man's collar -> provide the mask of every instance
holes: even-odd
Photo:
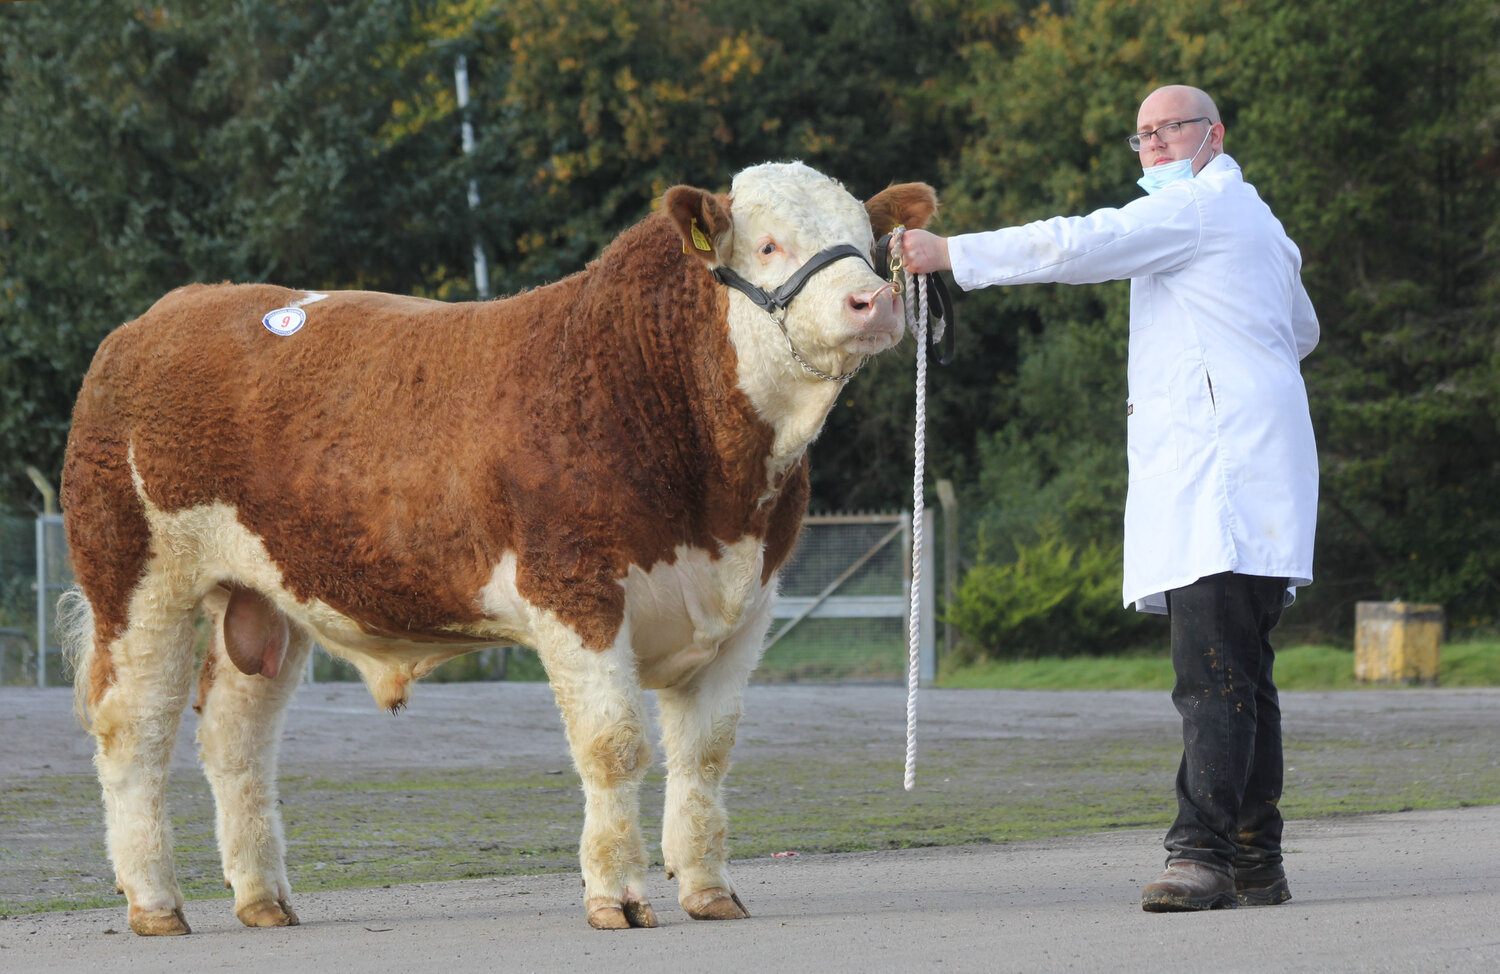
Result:
[[[1220,152],[1200,169],[1196,176],[1201,177],[1205,175],[1216,175],[1224,173],[1240,173],[1240,168],[1237,162],[1226,153]]]

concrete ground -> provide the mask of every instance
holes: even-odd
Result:
[[[1162,867],[1159,831],[1129,830],[1014,843],[737,861],[732,872],[753,918],[725,923],[693,922],[677,909],[657,868],[651,878],[661,928],[610,934],[586,927],[576,872],[293,895],[301,927],[256,931],[239,926],[228,899],[191,901],[189,937],[146,939],[129,933],[123,908],[0,917],[0,972],[275,970],[279,974],[394,971],[445,974],[471,972],[725,969],[823,973],[884,971],[1500,971],[1500,805],[1288,822],[1285,838],[1293,901],[1278,907],[1159,916],[1139,910],[1139,891]],[[512,742],[502,764],[552,766],[565,758],[546,687],[423,686],[403,724],[373,712],[360,687],[302,689],[290,715],[285,759],[293,766],[350,759],[333,744],[345,740],[367,761],[409,753],[413,733],[429,734],[426,761],[450,760],[455,751],[492,748],[498,733]],[[933,691],[923,696],[925,741],[972,737],[1139,735],[1170,727],[1172,716],[1166,694]],[[1358,726],[1397,742],[1410,730],[1437,726],[1492,764],[1500,741],[1500,691],[1415,690],[1283,696],[1289,731],[1312,735],[1321,726]],[[741,739],[744,749],[833,746],[901,732],[904,692],[895,687],[752,687]],[[88,748],[66,724],[66,699],[56,692],[0,691],[0,783],[33,773],[86,769]],[[185,745],[177,758],[190,766],[193,752]]]
[[[1500,805],[1296,823],[1287,830],[1293,901],[1282,905],[1198,914],[1146,914],[1138,908],[1139,887],[1160,868],[1156,833],[1128,831],[1004,845],[765,859],[736,863],[736,882],[755,914],[748,921],[693,922],[669,903],[658,902],[660,929],[594,932],[583,922],[577,876],[558,874],[297,895],[295,903],[304,923],[296,928],[253,930],[240,926],[227,899],[196,903],[190,937],[146,939],[128,933],[123,908],[13,917],[0,922],[0,970],[21,972],[274,970],[282,974],[409,972],[679,971],[701,969],[790,972],[948,971],[1487,972],[1500,968]]]

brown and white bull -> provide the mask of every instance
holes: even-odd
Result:
[[[620,235],[587,269],[551,285],[495,302],[457,304],[368,292],[311,293],[267,285],[182,287],[106,338],[95,355],[75,408],[62,485],[67,533],[78,582],[65,607],[81,712],[96,741],[110,855],[137,934],[187,934],[164,799],[170,752],[193,686],[195,617],[207,610],[214,634],[197,679],[201,759],[215,797],[223,873],[246,926],[294,925],[275,774],[282,716],[315,641],[358,668],[378,704],[395,712],[406,703],[412,682],[453,656],[509,641],[536,647],[549,675],[586,799],[580,853],[588,921],[597,928],[654,927],[636,793],[651,756],[641,691],[657,690],[667,780],[661,849],[684,910],[699,920],[748,916],[726,871],[726,814],[720,797],[747,680],[761,653],[779,568],[795,543],[808,496],[807,451],[842,387],[803,367],[840,377],[902,336],[901,301],[864,259],[838,259],[814,273],[778,322],[710,272],[716,268],[773,290],[815,255],[843,245],[869,256],[875,235],[930,219],[937,199],[926,184],[893,185],[862,206],[836,182],[796,162],[744,170],[726,196],[680,185],[665,193],[660,210]]]

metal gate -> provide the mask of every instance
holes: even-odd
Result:
[[[908,513],[808,516],[795,552],[781,572],[780,593],[762,661],[753,678],[759,681],[832,680],[900,681],[907,671],[907,627],[911,571],[911,519]],[[928,644],[924,657],[929,660],[935,600],[925,599],[922,628]],[[933,578],[932,572],[924,568],[924,578]]]

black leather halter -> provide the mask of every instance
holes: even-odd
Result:
[[[790,303],[815,273],[843,258],[858,258],[870,266],[881,279],[892,281],[900,294],[900,286],[890,266],[890,250],[893,234],[886,234],[876,244],[874,265],[861,249],[849,244],[837,245],[818,252],[773,292],[752,283],[725,265],[715,267],[712,273],[720,283],[738,290],[776,321],[786,338],[789,351],[804,369],[816,376],[831,381],[840,381],[854,375],[863,365],[841,375],[830,375],[810,365],[796,350],[786,329],[785,320]],[[941,277],[934,273],[923,277],[929,303],[929,313],[934,321],[934,341],[942,341],[943,349],[938,355],[938,364],[947,365],[953,359],[956,331],[950,294]]]
[[[859,258],[869,266],[869,259],[860,248],[845,243],[818,252],[773,292],[752,283],[728,267],[722,265],[713,269],[714,276],[722,283],[740,291],[761,309],[774,317],[779,312],[785,312],[793,298],[801,291],[813,274],[840,259],[851,257]]]

